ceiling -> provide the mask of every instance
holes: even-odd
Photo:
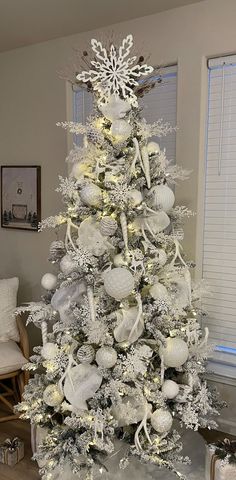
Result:
[[[171,9],[181,6],[201,1],[203,0],[0,0],[0,52],[77,33],[83,32],[107,26],[116,23]]]

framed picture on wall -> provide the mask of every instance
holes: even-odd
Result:
[[[19,229],[33,231],[38,231],[39,222],[41,221],[41,166],[17,166],[1,166],[1,225],[3,228],[14,229]]]

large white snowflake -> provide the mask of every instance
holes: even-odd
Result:
[[[122,97],[129,100],[132,105],[137,106],[137,98],[132,88],[138,85],[137,77],[138,77],[150,74],[153,70],[151,66],[135,64],[137,57],[135,56],[127,58],[133,45],[133,38],[131,34],[123,40],[121,45],[118,50],[112,44],[109,52],[103,47],[101,42],[99,42],[95,39],[91,40],[92,49],[99,61],[91,60],[91,64],[94,68],[88,71],[84,71],[76,76],[77,79],[84,82],[91,82],[94,90],[98,92],[100,102],[106,103],[109,99],[110,95],[114,95],[118,97]]]

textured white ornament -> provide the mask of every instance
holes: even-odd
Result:
[[[157,253],[156,257],[158,261],[159,266],[161,267],[165,265],[167,261],[167,255],[164,249],[158,249],[156,253]]]
[[[122,142],[126,141],[129,136],[130,136],[132,129],[131,125],[126,121],[121,119],[122,120],[115,120],[112,124],[111,129],[111,133],[117,142]]]
[[[135,207],[141,204],[141,203],[143,199],[142,193],[138,190],[136,189],[134,189],[128,192],[128,197],[131,201],[131,204]]]
[[[114,418],[118,421],[118,426],[123,427],[131,424],[135,424],[142,421],[147,412],[147,418],[150,418],[152,409],[152,405],[147,403],[145,399],[139,396],[135,397],[129,396],[125,396],[119,404],[112,407],[112,414]]]
[[[65,396],[68,401],[72,406],[75,413],[78,410],[83,409],[87,410],[87,405],[86,400],[92,398],[101,385],[102,381],[102,376],[98,372],[98,367],[87,364],[81,364],[77,366],[72,368],[71,369],[66,377],[64,387],[64,392]]]
[[[42,347],[41,352],[41,354],[44,359],[50,360],[54,358],[55,358],[58,353],[59,350],[57,344],[49,342],[48,342]]]
[[[55,289],[57,284],[57,278],[54,274],[50,273],[45,273],[47,274],[44,274],[41,280],[41,284],[43,288],[50,291]]]
[[[80,197],[82,201],[85,205],[93,207],[97,207],[101,206],[102,200],[102,190],[96,185],[92,183],[90,183],[82,188],[80,192]]]
[[[125,266],[129,265],[128,264],[127,260],[124,257],[120,252],[119,254],[115,255],[113,259],[113,262],[116,267]]]
[[[147,231],[148,231],[154,236],[158,233],[162,232],[164,230],[168,227],[170,223],[170,219],[166,213],[164,211],[160,211],[155,214],[143,217],[138,217],[134,220],[134,224],[138,229],[142,228]]]
[[[111,347],[107,346],[104,346],[99,349],[96,354],[96,361],[99,366],[105,368],[111,368],[116,364],[117,360],[117,353],[115,349]]]
[[[160,147],[158,143],[154,142],[149,142],[147,145],[147,150],[149,155],[156,155],[160,153]]]
[[[129,35],[123,39],[121,46],[117,48],[112,44],[109,51],[105,50],[101,42],[99,42],[95,39],[91,40],[92,49],[95,53],[97,60],[92,63],[93,68],[88,71],[84,71],[75,77],[80,81],[87,82],[91,82],[94,90],[99,94],[101,102],[109,102],[110,97],[113,93],[117,97],[122,96],[129,99],[131,104],[137,107],[137,98],[133,90],[130,86],[134,87],[139,85],[138,81],[138,77],[147,75],[153,72],[153,67],[150,67],[145,64],[140,65],[137,61],[137,57],[135,56],[127,58],[129,56],[133,43],[133,39],[132,35]]]
[[[114,337],[116,341],[120,343],[123,342],[129,342],[130,344],[138,340],[138,338],[142,335],[144,328],[144,324],[143,315],[140,316],[140,319],[138,324],[130,337],[130,335],[132,330],[134,326],[139,312],[138,307],[130,307],[130,308],[118,310],[116,313],[118,324],[114,331]]]
[[[61,391],[57,384],[49,384],[45,389],[43,393],[43,399],[45,403],[49,406],[54,407],[58,406],[62,403],[64,396]]]
[[[173,191],[166,185],[157,185],[153,187],[152,187],[150,191],[151,205],[151,207],[155,208],[159,208],[163,210],[164,212],[168,212],[173,206],[175,201],[175,197]]]
[[[106,118],[112,122],[116,120],[124,118],[131,108],[130,102],[124,100],[120,98],[113,94],[112,94],[106,103],[99,106],[99,110],[101,111],[105,118]]]
[[[150,294],[155,300],[159,300],[164,299],[168,297],[168,293],[167,290],[165,286],[158,282],[159,283],[154,284],[150,289]]]
[[[90,345],[84,345],[78,349],[77,353],[77,357],[81,364],[82,363],[86,363],[91,364],[95,357],[95,352],[94,348]]]
[[[179,385],[175,382],[171,380],[165,380],[162,386],[162,392],[165,398],[169,399],[173,399],[178,395],[179,391]]]
[[[61,259],[60,264],[60,268],[61,272],[65,275],[69,275],[76,270],[77,266],[76,262],[73,259],[71,255],[67,254]]]
[[[153,412],[151,416],[151,424],[152,426],[158,433],[163,434],[169,432],[172,426],[173,420],[172,416],[169,411],[163,408],[160,408]]]
[[[163,356],[164,362],[166,366],[166,367],[170,367],[177,368],[181,366],[187,361],[189,353],[188,346],[185,341],[178,337],[168,337],[166,340],[166,347],[162,346],[160,348],[160,355]]]
[[[105,274],[104,279],[104,287],[107,294],[119,301],[127,297],[131,293],[134,288],[134,277],[128,269],[120,267],[118,267],[111,270]]]
[[[102,218],[100,222],[100,230],[103,236],[113,236],[117,229],[117,221],[111,217],[107,216],[106,216]]]

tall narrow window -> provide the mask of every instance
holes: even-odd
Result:
[[[223,375],[236,376],[236,316],[236,56],[231,56],[208,60],[209,76],[209,99],[206,159],[205,213],[203,243],[203,277],[207,282],[210,292],[204,295],[203,304],[208,313],[203,322],[210,327],[210,340],[215,344],[215,351],[212,357],[211,367],[215,372]]]

